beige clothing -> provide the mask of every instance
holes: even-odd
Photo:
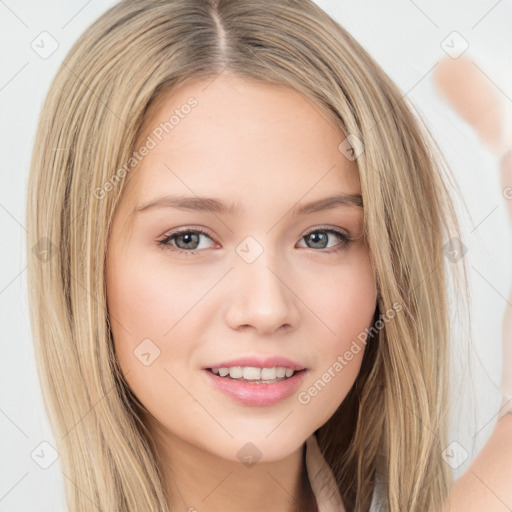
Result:
[[[315,435],[313,433],[306,441],[306,452],[305,459],[307,471],[311,487],[317,502],[318,512],[346,512],[332,472],[321,452]],[[378,486],[377,484],[373,497],[370,509],[370,512],[377,512],[377,494]]]

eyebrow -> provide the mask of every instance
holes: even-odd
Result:
[[[196,211],[209,212],[228,215],[240,214],[242,210],[240,204],[236,204],[232,202],[226,203],[219,199],[202,197],[174,196],[163,196],[152,200],[145,204],[134,208],[134,212],[142,212],[157,208],[171,208],[190,211]],[[351,194],[344,193],[329,197],[302,204],[297,204],[292,210],[292,215],[296,216],[309,214],[320,211],[332,209],[341,206],[354,206],[363,209],[363,203],[361,194]]]

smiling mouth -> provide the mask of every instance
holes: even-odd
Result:
[[[249,407],[267,407],[276,405],[291,396],[303,382],[309,370],[300,367],[296,369],[284,367],[263,368],[259,367],[242,366],[228,367],[210,366],[202,369],[210,383],[219,391],[237,402]]]

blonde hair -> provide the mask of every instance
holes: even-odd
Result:
[[[377,476],[384,484],[384,501],[391,512],[438,510],[452,483],[448,465],[440,457],[446,443],[449,394],[449,324],[444,247],[448,239],[461,236],[443,174],[447,169],[434,141],[405,97],[368,53],[336,22],[310,0],[217,0],[133,0],[121,2],[106,12],[84,32],[64,60],[50,88],[40,118],[30,172],[27,201],[29,301],[39,375],[62,466],[69,510],[136,511],[169,511],[156,452],[140,414],[144,409],[124,381],[115,356],[106,303],[105,254],[112,216],[125,184],[126,166],[151,105],[189,80],[209,80],[226,70],[253,81],[288,86],[309,96],[328,113],[344,134],[362,142],[365,149],[357,158],[364,208],[364,229],[378,286],[378,305],[374,321],[399,302],[402,311],[370,336],[357,381],[335,414],[316,432],[322,452],[332,468],[347,511],[368,511]],[[45,257],[38,257],[29,250],[38,244],[46,247]]]

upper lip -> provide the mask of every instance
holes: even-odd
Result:
[[[289,368],[298,371],[305,369],[305,366],[295,362],[285,357],[276,355],[276,356],[259,357],[255,356],[247,356],[212,364],[205,367],[205,369],[214,368],[219,368],[223,367],[225,368],[241,366],[242,367],[250,367],[267,368],[282,367]]]

